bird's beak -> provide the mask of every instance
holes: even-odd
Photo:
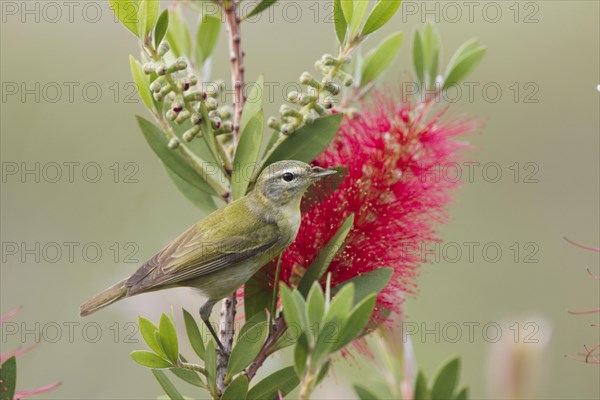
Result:
[[[334,170],[330,170],[314,166],[316,167],[312,167],[311,172],[311,178],[315,181],[317,181],[327,176],[332,175],[337,173],[338,171]]]

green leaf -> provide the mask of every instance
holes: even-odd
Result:
[[[341,5],[341,0],[334,0],[333,7],[333,12],[335,28],[336,33],[340,46],[344,43],[346,35],[347,29],[347,22],[344,16],[343,11]]]
[[[145,318],[140,316],[138,319],[138,323],[141,335],[148,346],[157,354],[162,357],[166,357],[159,343],[156,339],[155,333],[158,332],[158,329],[152,322]]]
[[[254,116],[258,114],[262,110],[263,106],[264,90],[264,79],[262,75],[260,75],[255,83],[250,85],[248,90],[247,99],[244,106],[240,120],[240,132],[243,132],[246,126]]]
[[[305,333],[300,335],[300,336],[294,349],[294,365],[295,371],[298,377],[302,377],[304,375],[306,367],[306,363],[308,358],[308,345],[307,338]]]
[[[354,291],[354,286],[351,284],[343,288],[333,299],[326,313],[321,331],[319,333],[311,358],[313,362],[317,363],[333,351],[339,341],[339,337],[343,334],[343,329],[349,316],[349,312],[352,306]]]
[[[485,46],[480,46],[466,53],[457,61],[455,66],[447,74],[443,87],[446,88],[451,85],[460,83],[464,79],[465,79],[480,62],[485,54],[486,50]]]
[[[240,336],[232,351],[228,362],[226,380],[232,377],[236,374],[242,371],[253,361],[260,351],[267,337],[268,330],[266,322],[263,322],[255,325],[251,328],[244,332],[244,335]]]
[[[283,306],[284,318],[287,324],[289,330],[289,327],[294,327],[300,330],[302,332],[304,332],[308,329],[304,323],[305,320],[304,315],[305,311],[301,304],[300,306],[294,297],[294,296],[291,290],[283,283],[281,283],[280,290],[281,301]]]
[[[293,390],[299,384],[299,380],[294,371],[293,365],[279,370],[268,376],[253,386],[248,393],[247,400],[257,400],[272,399],[281,391],[282,396],[285,396]]]
[[[198,189],[212,195],[216,195],[216,193],[200,175],[192,168],[178,151],[168,148],[168,142],[162,130],[149,121],[137,115],[137,122],[146,140],[154,152],[159,157],[166,167],[183,180]]]
[[[130,353],[130,355],[134,361],[143,366],[150,368],[169,368],[173,366],[170,362],[162,358],[154,353],[146,351],[134,351]]]
[[[259,14],[271,6],[279,0],[262,0],[245,18],[244,16],[244,20],[248,19],[254,16]]]
[[[325,306],[325,301],[323,293],[320,284],[316,281],[315,281],[307,297],[307,308],[306,306],[307,320],[309,330],[315,327],[320,327],[324,316]]]
[[[160,320],[159,327],[159,332],[160,344],[166,355],[168,360],[170,360],[173,364],[177,364],[179,357],[179,352],[177,334],[175,326],[173,322],[170,317],[163,313]]]
[[[378,397],[371,392],[370,389],[367,388],[362,385],[358,384],[354,384],[353,387],[358,396],[360,400],[378,400]]]
[[[205,356],[205,352],[204,339],[196,322],[193,317],[187,310],[183,309],[183,314],[185,326],[188,338],[193,349],[200,359],[204,360]]]
[[[414,400],[430,400],[429,390],[428,390],[426,378],[423,372],[419,370],[416,380],[414,390]]]
[[[460,368],[460,359],[456,357],[446,362],[439,370],[436,375],[431,391],[432,399],[439,400],[452,398],[458,383],[459,372]]]
[[[387,37],[375,48],[368,52],[363,61],[361,71],[361,86],[362,86],[376,80],[389,66],[398,54],[403,41],[403,32],[397,32]]]
[[[334,351],[342,348],[360,335],[365,328],[373,312],[377,296],[377,294],[372,294],[363,300],[353,308],[340,334],[337,339],[337,343],[334,347]]]
[[[270,308],[273,288],[269,287],[269,281],[272,280],[267,274],[264,269],[260,269],[244,286],[244,313],[247,320],[254,317],[257,313],[263,313],[265,320],[266,318],[265,310]]]
[[[254,314],[251,318],[247,319],[245,323],[241,329],[240,330],[239,335],[240,337],[244,335],[247,331],[256,325],[262,322],[266,322],[266,313],[262,312],[264,313],[258,313]]]
[[[325,246],[321,248],[315,259],[307,269],[302,278],[298,286],[298,290],[304,295],[306,295],[314,282],[319,280],[323,275],[331,262],[343,244],[354,222],[354,216],[352,213],[344,222],[333,237]]]
[[[220,160],[217,149],[217,144],[212,127],[208,111],[206,107],[205,102],[200,103],[200,113],[202,117],[201,128],[202,132],[202,136],[214,160]],[[222,166],[219,161],[219,165]]]
[[[317,376],[316,382],[316,386],[317,385],[324,379],[328,372],[331,364],[331,361],[326,361],[321,367],[321,368]]]
[[[308,163],[312,162],[329,144],[335,136],[343,118],[343,114],[335,114],[316,119],[312,125],[306,125],[286,138],[273,152],[264,164],[265,167],[277,161],[288,160],[296,160]]]
[[[139,16],[140,16],[141,0],[109,0],[109,3],[115,15],[123,25],[135,35],[140,37],[138,28],[140,19]]]
[[[178,6],[171,10],[169,18],[169,28],[166,36],[170,46],[171,50],[176,57],[191,55],[191,36],[180,6]]]
[[[194,386],[206,389],[206,385],[199,376],[197,372],[188,369],[178,368],[170,368],[171,372],[179,378],[188,383]]]
[[[418,29],[415,29],[413,36],[412,50],[413,66],[415,74],[419,81],[419,83],[424,83],[424,62],[423,45],[420,33]]]
[[[152,31],[154,27],[158,17],[159,1],[155,0],[140,0],[140,11],[138,17],[139,18],[138,27],[139,36],[144,37],[148,35]]]
[[[439,66],[440,40],[436,28],[430,23],[426,23],[424,29],[422,41],[424,58],[424,74],[426,83],[431,86],[435,83],[438,73]]]
[[[241,198],[245,195],[260,152],[263,137],[264,127],[264,116],[261,110],[253,116],[245,126],[241,134],[234,160],[232,176],[232,195],[234,200]]]
[[[350,25],[351,29],[351,34],[352,36],[356,35],[359,31],[361,26],[369,4],[369,0],[355,0],[354,10],[353,11]]]
[[[216,361],[216,350],[215,343],[213,339],[209,339],[209,340],[206,346],[205,359],[205,368],[206,374],[207,384],[212,394],[216,391],[216,370],[217,366]]]
[[[401,4],[402,0],[379,0],[371,12],[361,32],[361,36],[365,36],[379,29],[389,21],[397,11]]]
[[[446,77],[451,70],[452,70],[459,60],[467,54],[479,47],[478,38],[473,38],[468,40],[459,47],[454,53],[447,65],[446,70]]]
[[[371,294],[380,292],[387,285],[393,274],[393,269],[388,267],[383,267],[352,278],[343,282],[332,288],[332,294],[334,295],[340,291],[345,285],[354,284],[354,300],[353,305],[355,305]]]
[[[344,17],[346,21],[350,22],[352,21],[354,8],[353,0],[340,0],[341,2],[341,6]]]
[[[16,357],[12,356],[5,361],[0,367],[0,400],[13,400],[16,388],[17,368]]]
[[[469,391],[468,387],[465,387],[460,390],[454,399],[457,400],[467,400],[469,396]]]
[[[156,24],[154,31],[154,43],[157,49],[164,38],[167,32],[169,23],[169,12],[166,8],[160,15]]]
[[[148,76],[144,73],[141,65],[131,54],[129,58],[130,62],[131,73],[137,88],[139,96],[144,103],[148,108],[152,110],[153,106],[152,95],[149,86],[149,81]]]
[[[249,384],[247,376],[244,375],[240,375],[229,384],[226,388],[221,397],[221,400],[245,400],[247,395],[248,387]]]
[[[184,396],[180,394],[174,385],[163,371],[157,370],[151,370],[160,385],[171,400],[184,400]]]
[[[217,16],[204,14],[201,18],[200,24],[198,28],[197,35],[196,61],[199,66],[204,64],[211,55],[218,41],[221,28],[221,19]]]
[[[210,214],[218,208],[212,195],[209,194],[204,191],[200,190],[186,182],[168,168],[165,168],[167,173],[177,188],[189,201],[206,214]]]

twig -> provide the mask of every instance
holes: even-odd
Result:
[[[223,0],[223,8],[225,12],[226,22],[229,37],[230,57],[232,68],[232,84],[235,90],[234,103],[234,148],[236,147],[239,139],[240,122],[243,108],[246,100],[243,93],[245,82],[244,76],[245,68],[243,62],[244,53],[241,44],[241,38],[240,19],[237,13],[239,0]]]
[[[245,371],[249,381],[253,378],[268,356],[274,352],[276,343],[287,330],[287,326],[283,317],[283,314],[280,314],[276,320],[274,329],[270,332],[265,343],[257,356],[250,366]]]

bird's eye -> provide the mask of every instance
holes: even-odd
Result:
[[[294,180],[295,176],[293,173],[289,172],[285,172],[282,176],[282,179],[287,182],[290,182]]]

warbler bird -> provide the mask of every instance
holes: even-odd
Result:
[[[300,204],[303,194],[310,185],[328,175],[335,174],[335,170],[312,167],[300,161],[281,161],[270,165],[260,174],[252,191],[245,196],[212,213],[188,229],[145,263],[132,275],[101,292],[80,307],[80,316],[86,316],[123,298],[147,292],[182,286],[196,288],[207,299],[200,309],[200,315],[221,349],[223,348],[209,321],[213,306],[220,300],[231,294],[247,281],[262,267],[277,256],[295,240],[301,221]]]

